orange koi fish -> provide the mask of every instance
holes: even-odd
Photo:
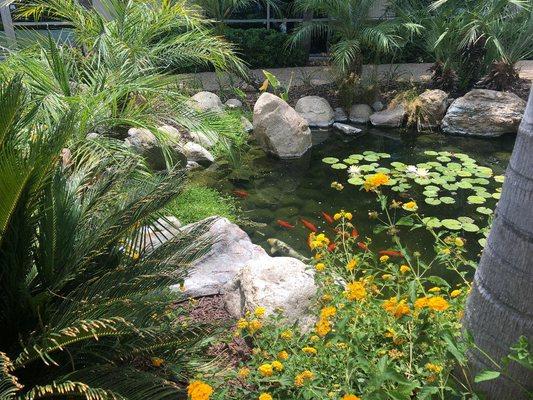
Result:
[[[358,242],[358,244],[357,244],[360,249],[366,251],[368,250],[368,247],[366,243],[362,242]]]
[[[237,196],[241,198],[247,198],[249,195],[249,193],[243,190],[234,190],[233,193]]]
[[[356,228],[353,228],[351,233],[351,237],[356,239],[357,238],[359,237],[359,233]]]
[[[311,231],[316,233],[318,230],[315,225],[308,221],[302,218],[301,217],[301,221],[304,226]]]
[[[334,223],[334,218],[333,220],[332,216],[325,212],[323,212],[321,213],[325,221],[330,225]]]
[[[278,225],[284,228],[291,229],[295,228],[295,226],[284,220],[279,219],[276,221]]]
[[[334,243],[330,243],[328,247],[327,248],[328,252],[333,252],[335,250],[336,246],[336,244]]]
[[[403,255],[400,251],[388,250],[382,250],[378,252],[380,256],[381,255],[384,255],[392,257],[403,257]]]

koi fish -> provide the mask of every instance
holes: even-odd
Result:
[[[295,228],[295,226],[284,220],[279,219],[276,221],[278,225],[284,228],[291,229]]]
[[[308,221],[302,218],[301,217],[301,221],[304,226],[311,231],[316,233],[318,230],[315,225]]]
[[[380,256],[381,255],[384,255],[392,257],[403,257],[403,255],[400,251],[388,250],[382,250],[378,252]]]
[[[249,195],[249,193],[243,190],[234,190],[233,193],[237,196],[241,198],[247,198]]]
[[[335,243],[331,243],[327,248],[328,252],[333,252],[335,250],[336,246],[336,244]]]
[[[329,214],[325,212],[323,212],[321,213],[323,217],[328,224],[332,224],[334,223],[334,219]]]
[[[358,242],[358,244],[357,244],[360,249],[366,251],[368,250],[368,247],[366,243],[362,242]]]
[[[351,237],[356,239],[357,238],[359,237],[359,233],[356,228],[353,228],[351,233]]]

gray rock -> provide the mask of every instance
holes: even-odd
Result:
[[[399,105],[391,109],[387,109],[373,114],[370,117],[370,121],[374,126],[387,127],[398,127],[402,126],[406,117],[406,113],[405,109],[403,105]]]
[[[384,110],[385,106],[384,105],[381,101],[375,101],[372,105],[372,109],[376,112],[378,112]]]
[[[188,161],[194,161],[200,164],[210,164],[214,162],[214,156],[206,149],[202,146],[197,143],[191,142],[187,142],[183,147],[183,152],[186,157]]]
[[[202,132],[198,131],[190,131],[189,134],[193,142],[198,144],[208,149],[212,148],[218,141],[218,139],[215,132],[212,132],[209,136],[206,134]]]
[[[305,96],[298,100],[295,109],[308,123],[309,126],[318,127],[328,127],[333,124],[335,115],[332,108],[326,99],[318,96]]]
[[[223,112],[223,105],[218,95],[211,92],[203,91],[198,93],[191,97],[190,101],[191,105],[201,111],[219,112]]]
[[[440,127],[441,122],[445,115],[448,107],[448,95],[445,91],[438,90],[427,90],[419,96],[420,106],[420,110],[417,122],[417,128],[419,132],[430,130]]]
[[[281,158],[294,158],[299,157],[306,153],[312,145],[311,131],[306,120],[299,115],[296,111],[280,98],[270,93],[263,93],[255,104],[254,109],[253,125],[254,129],[254,136],[263,149]]]
[[[228,100],[227,100],[225,104],[228,108],[234,109],[238,108],[242,108],[243,104],[239,99],[233,98]]]
[[[344,122],[348,121],[348,116],[343,108],[340,107],[336,107],[334,111],[335,116],[334,117],[335,122]]]
[[[306,264],[294,258],[265,256],[260,258],[250,260],[235,277],[233,281],[225,287],[224,302],[229,313],[236,318],[244,316],[247,311],[251,311],[260,306],[265,308],[267,317],[279,310],[289,324],[298,323],[301,328],[305,330],[312,326],[314,319],[311,309],[317,290],[314,279],[314,273]]]
[[[126,145],[132,148],[136,152],[145,158],[146,161],[153,169],[158,171],[166,169],[166,164],[164,154],[161,145],[154,134],[147,129],[141,128],[130,128],[128,131],[128,136],[125,140]]]
[[[334,123],[333,126],[336,129],[346,134],[351,135],[356,134],[362,132],[362,130],[353,126],[347,124],[341,123]]]
[[[157,248],[164,243],[170,240],[180,233],[181,223],[175,216],[167,216],[166,217],[157,219],[154,224],[153,224],[144,231],[147,239],[143,244],[142,252],[143,251],[149,252]]]
[[[253,127],[252,123],[246,118],[247,117],[241,116],[241,122],[242,126],[245,131],[245,132],[249,133],[253,131]]]
[[[182,137],[178,129],[170,125],[164,125],[159,127],[158,126],[158,130],[164,134],[169,140],[175,143],[179,143],[182,139]]]
[[[514,94],[505,92],[481,89],[475,89],[468,93],[463,97],[456,99],[449,108],[442,122],[442,128],[445,133],[454,134],[488,137],[495,137],[500,136],[506,133],[516,133],[523,116],[525,110],[526,102]]]
[[[186,169],[189,171],[193,171],[201,169],[203,169],[203,168],[200,164],[195,161],[188,161],[186,165]]]
[[[87,134],[86,138],[90,140],[96,140],[102,137],[101,136],[101,135],[95,132],[91,132]]]
[[[354,104],[350,110],[349,119],[351,122],[364,124],[368,123],[370,119],[370,115],[373,113],[372,109],[369,105],[365,104]]]

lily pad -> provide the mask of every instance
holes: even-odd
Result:
[[[501,175],[496,175],[498,176],[494,176],[494,180],[499,183],[503,183],[505,179],[505,176]]]
[[[493,210],[489,208],[485,207],[480,207],[476,208],[476,211],[480,213],[485,215],[489,215],[493,214]]]
[[[442,225],[441,221],[438,218],[434,217],[426,217],[422,219],[422,222],[427,226],[431,228],[440,228]]]
[[[327,164],[334,164],[339,162],[339,159],[334,157],[325,157],[327,158],[323,158],[322,161]]]
[[[471,204],[484,204],[486,200],[484,197],[478,196],[469,196],[467,199],[468,203]]]
[[[461,229],[463,225],[460,221],[453,219],[445,219],[441,221],[443,227],[444,227],[451,230],[459,230]]]
[[[436,206],[441,204],[441,200],[434,198],[429,197],[425,199],[425,203],[430,204],[428,205]]]
[[[478,232],[480,229],[476,224],[470,223],[462,223],[462,229],[467,232]]]
[[[359,177],[353,177],[347,180],[348,183],[357,186],[359,186],[364,184],[364,179],[363,179]]]
[[[497,200],[499,200],[501,198],[501,194],[500,192],[496,192],[492,194],[492,197]]]
[[[337,163],[330,166],[334,169],[340,170],[342,169],[346,169],[347,167],[347,165],[342,163]]]
[[[442,203],[447,204],[453,204],[455,203],[455,199],[454,199],[451,197],[444,196],[446,197],[441,197],[440,199]]]

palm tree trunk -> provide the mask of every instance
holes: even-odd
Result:
[[[473,288],[467,303],[464,325],[473,335],[476,345],[501,365],[501,359],[510,353],[510,347],[515,344],[522,335],[528,339],[529,343],[533,343],[533,90],[532,90],[507,171],[501,198],[497,207],[495,219],[474,280]],[[485,393],[488,399],[506,399],[519,400],[529,398],[523,387],[532,392],[533,387],[533,373],[512,361],[506,374],[497,379],[480,383],[477,389]],[[469,355],[470,365],[474,376],[482,370],[497,370],[494,364],[478,350],[473,350]]]

